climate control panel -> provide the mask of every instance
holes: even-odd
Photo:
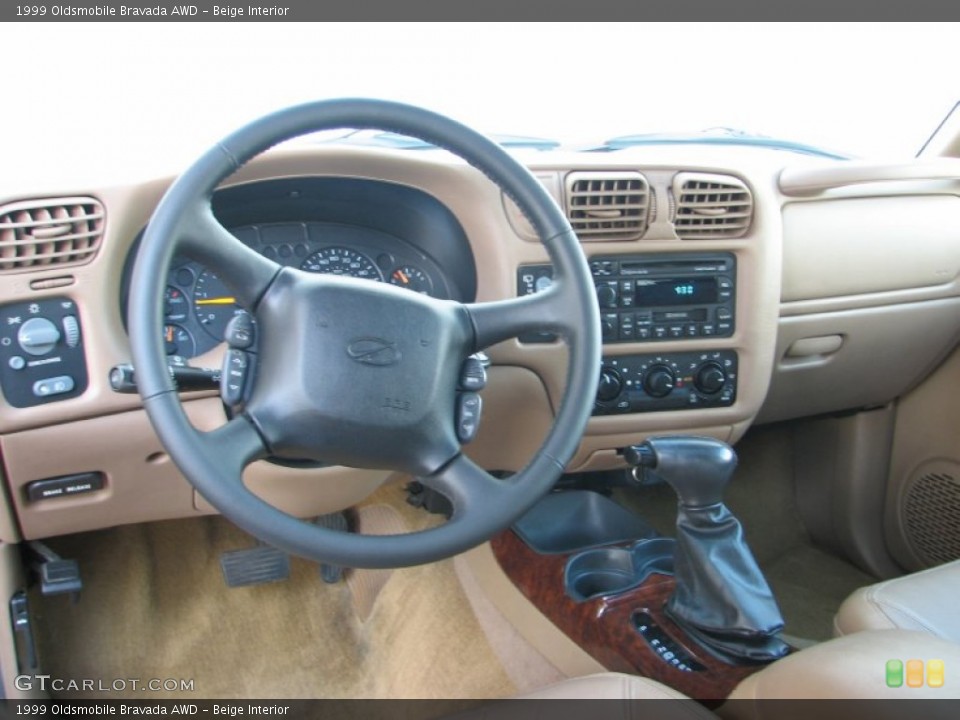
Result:
[[[720,350],[604,357],[602,361],[593,415],[626,414],[670,410],[698,409],[730,406],[735,402],[736,396],[738,365],[736,351]]]
[[[67,297],[55,297],[29,302],[6,305],[0,309],[0,388],[6,401],[13,407],[23,408],[77,397],[86,390],[88,381],[81,330],[75,303]]]

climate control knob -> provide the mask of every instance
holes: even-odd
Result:
[[[600,374],[600,378],[597,390],[597,399],[601,401],[609,401],[614,399],[619,396],[623,389],[623,381],[622,377],[618,371],[611,367],[603,367]]]
[[[713,362],[709,362],[700,367],[695,375],[694,382],[696,389],[705,394],[713,394],[718,392],[725,386],[727,379],[726,374],[721,366],[717,363]]]
[[[654,365],[647,372],[643,382],[644,388],[649,395],[656,398],[661,398],[670,394],[674,389],[676,382],[676,376],[672,369],[665,365]]]

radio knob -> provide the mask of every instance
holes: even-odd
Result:
[[[600,374],[600,378],[597,390],[597,399],[600,401],[609,401],[618,397],[622,391],[623,387],[623,380],[621,375],[616,369],[609,367],[603,367]]]
[[[725,385],[727,378],[723,368],[718,364],[714,362],[709,362],[702,366],[698,371],[694,380],[695,387],[701,392],[708,394],[713,394],[719,392]]]
[[[602,308],[613,308],[617,306],[618,298],[616,288],[611,285],[600,285],[596,287],[596,292],[599,305]]]
[[[655,365],[648,370],[644,380],[644,388],[649,395],[656,398],[661,398],[667,396],[673,391],[676,381],[676,377],[672,369],[664,365]]]

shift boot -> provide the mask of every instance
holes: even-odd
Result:
[[[674,560],[676,587],[665,608],[675,621],[706,647],[724,658],[765,662],[784,656],[789,648],[776,637],[784,623],[775,599],[743,536],[742,526],[721,500],[736,466],[736,454],[727,444],[709,438],[691,437],[666,437],[652,439],[632,450],[638,463],[655,469],[656,474],[673,487],[678,496],[677,540]]]

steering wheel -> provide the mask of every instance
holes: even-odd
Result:
[[[306,558],[353,568],[398,567],[430,562],[470,549],[510,525],[550,489],[575,452],[593,406],[600,356],[599,317],[592,280],[581,248],[565,216],[536,179],[496,144],[453,120],[413,106],[364,98],[307,103],[266,116],[236,131],[206,153],[171,185],[153,214],[140,245],[132,279],[128,319],[139,394],[161,442],[189,482],[228,519],[264,542]],[[246,162],[278,143],[309,132],[340,128],[379,129],[416,137],[451,151],[488,176],[518,205],[535,227],[554,267],[554,283],[546,290],[526,297],[470,304],[439,300],[383,283],[310,273],[277,265],[235,239],[212,214],[211,199],[216,187]],[[551,331],[565,338],[569,358],[565,393],[545,442],[525,468],[507,479],[496,479],[464,455],[454,429],[460,370],[466,356],[532,329]],[[165,270],[176,253],[211,267],[256,321],[257,354],[241,352],[243,362],[257,365],[244,409],[214,431],[197,431],[187,419],[168,368],[161,335]],[[365,536],[326,529],[282,512],[247,490],[241,472],[253,461],[267,456],[315,460],[341,465],[402,471],[448,498],[454,511],[446,523],[423,531],[391,536]]]

